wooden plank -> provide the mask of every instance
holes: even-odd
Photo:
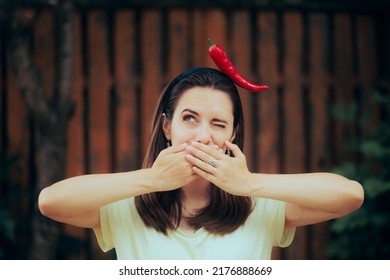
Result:
[[[190,28],[191,28],[193,35],[192,36],[193,44],[193,63],[192,67],[199,67],[206,66],[206,62],[209,58],[205,49],[207,50],[207,36],[205,36],[206,32],[205,14],[204,10],[200,9],[193,9],[191,15],[191,17],[194,19]]]
[[[67,159],[65,177],[71,177],[85,174],[86,170],[85,168],[84,131],[83,121],[85,112],[84,110],[83,90],[84,86],[84,79],[82,69],[82,37],[80,15],[76,13],[74,21],[75,30],[74,51],[73,74],[71,98],[74,106],[74,110],[68,124],[67,145]],[[63,231],[65,235],[81,240],[84,245],[87,237],[86,229],[64,224]],[[80,254],[69,254],[66,259],[83,259],[87,258],[86,248],[80,248]]]
[[[42,78],[42,83],[45,94],[49,97],[53,96],[53,91],[55,80],[56,59],[55,54],[55,39],[54,22],[53,11],[48,10],[44,9],[46,10],[42,10],[38,17],[34,26],[34,63]]]
[[[253,120],[255,123],[255,133],[257,165],[257,171],[261,173],[281,173],[279,157],[280,157],[280,152],[279,118],[278,105],[279,100],[278,95],[279,80],[278,65],[277,21],[277,16],[275,12],[258,12],[256,20],[256,28],[257,32],[256,40],[257,62],[258,80],[262,83],[269,85],[270,89],[265,92],[261,92],[257,98],[257,108],[256,113],[257,119]],[[274,248],[272,254],[272,259],[282,259],[281,251],[279,248]]]
[[[140,145],[138,132],[137,107],[137,102],[136,89],[139,85],[139,74],[136,65],[137,61],[136,54],[136,28],[135,24],[136,16],[134,11],[118,11],[115,16],[115,41],[114,45],[115,51],[115,86],[117,94],[116,117],[116,141],[115,145],[116,171],[124,171],[133,170],[142,165],[138,156],[138,146]]]
[[[314,14],[309,17],[310,47],[309,64],[309,80],[310,94],[309,98],[310,104],[310,114],[309,118],[310,122],[311,141],[310,160],[310,165],[311,171],[322,171],[330,168],[330,153],[329,144],[330,146],[329,131],[328,112],[327,103],[329,98],[328,94],[329,82],[329,75],[327,71],[327,60],[329,59],[327,56],[328,51],[326,47],[329,39],[327,35],[327,18],[325,14]]]
[[[305,168],[304,163],[305,148],[303,120],[302,87],[301,64],[302,66],[302,45],[303,33],[302,18],[300,14],[288,12],[284,14],[284,24],[285,34],[284,43],[286,51],[284,65],[284,82],[285,80],[283,106],[285,117],[284,121],[285,123],[284,127],[285,133],[284,146],[285,150],[284,167],[285,172],[292,173],[302,172]]]
[[[151,9],[143,11],[141,21],[141,54],[142,78],[141,101],[142,106],[141,110],[142,148],[142,158],[144,157],[151,130],[152,121],[159,97],[162,90],[162,50],[161,46],[162,38],[162,17],[160,11]]]
[[[11,62],[11,55],[7,53],[7,78],[6,82],[7,92],[7,111],[5,115],[7,131],[7,138],[6,142],[8,143],[6,152],[9,157],[17,156],[18,158],[17,164],[10,170],[10,186],[17,187],[21,198],[17,206],[11,209],[12,213],[19,219],[29,219],[29,204],[28,200],[31,195],[33,185],[29,181],[30,173],[33,171],[29,169],[29,162],[31,154],[30,145],[31,137],[29,115],[25,103],[17,86]],[[25,241],[25,237],[23,237],[23,242]]]
[[[284,39],[283,43],[285,46],[284,75],[285,82],[283,95],[284,125],[283,129],[284,131],[284,149],[283,172],[290,173],[299,173],[305,171],[305,152],[304,117],[303,113],[304,111],[302,99],[302,78],[301,74],[303,38],[303,23],[301,14],[294,12],[285,12],[283,16]],[[306,245],[307,235],[306,228],[297,228],[296,235],[293,243],[286,251],[286,259],[306,259]]]
[[[378,106],[373,104],[371,99],[374,92],[377,81],[378,74],[377,67],[377,62],[378,60],[376,46],[376,36],[374,19],[375,19],[373,15],[358,15],[356,19],[356,29],[357,57],[359,58],[358,63],[358,78],[359,88],[361,95],[361,113],[363,117],[370,112],[374,114],[371,120],[367,123],[367,127],[361,132],[365,133],[376,124],[379,118],[379,110]]]
[[[273,12],[262,12],[258,14],[256,23],[258,32],[257,39],[257,47],[258,59],[257,64],[260,83],[269,84],[270,90],[259,93],[257,116],[258,121],[256,131],[256,144],[258,148],[257,156],[258,160],[258,171],[265,173],[280,173],[281,169],[279,160],[280,154],[280,137],[279,133],[280,117],[278,110],[278,105],[279,101],[278,94],[279,81],[278,62],[277,24],[277,15]]]
[[[207,39],[211,39],[215,43],[221,45],[225,50],[229,57],[231,56],[230,46],[228,46],[227,35],[227,19],[223,9],[216,8],[207,10],[206,17],[206,23],[204,41],[204,45],[200,46],[202,50],[204,49],[205,56],[208,56],[207,52],[208,48]],[[213,61],[209,58],[207,58],[205,67],[217,68]]]
[[[74,55],[72,89],[71,98],[73,103],[74,109],[73,113],[69,121],[68,126],[67,149],[67,155],[66,176],[71,177],[85,174],[86,170],[85,163],[85,154],[84,145],[85,141],[84,134],[84,116],[86,113],[84,110],[85,106],[83,96],[83,91],[85,84],[83,73],[83,67],[82,40],[81,21],[79,13],[75,18],[74,22],[75,28]]]
[[[208,10],[200,9],[195,9],[192,15],[193,19],[193,29],[194,55],[194,67],[206,67],[217,68],[217,67],[209,56],[208,53],[208,48],[209,46],[207,40],[210,39],[215,43],[221,45],[230,56],[231,52],[229,47],[227,44],[227,19],[224,10],[218,8],[206,9]]]
[[[88,67],[89,108],[90,112],[89,117],[89,144],[89,172],[94,173],[106,173],[112,171],[110,164],[111,160],[110,149],[110,129],[109,125],[110,113],[110,89],[111,83],[109,70],[108,51],[107,14],[101,11],[94,10],[88,13],[88,31],[87,38],[89,55],[88,60],[89,64]],[[92,250],[96,258],[101,259],[105,259],[109,255],[103,253],[97,244],[96,238],[92,237]]]
[[[88,16],[88,30],[89,70],[88,82],[89,94],[89,105],[90,111],[89,120],[89,124],[90,144],[89,142],[90,154],[89,162],[90,168],[90,172],[97,173],[110,172],[109,117],[109,101],[110,103],[109,92],[111,83],[110,79],[107,43],[107,16],[103,12],[97,11],[91,11]]]
[[[334,16],[334,36],[335,58],[334,87],[335,95],[334,99],[335,101],[335,105],[351,105],[354,97],[353,84],[354,79],[353,66],[353,44],[351,19],[349,14],[343,13],[339,13]],[[333,143],[334,163],[338,164],[347,158],[352,156],[351,153],[345,150],[345,141],[351,138],[355,134],[353,126],[344,123],[336,122],[333,135],[334,135]]]
[[[189,56],[188,51],[190,47],[188,37],[189,39],[189,31],[188,12],[184,9],[172,9],[168,14],[169,19],[168,32],[169,43],[168,56],[168,72],[167,83],[169,82],[180,73],[189,68]]]
[[[231,59],[233,64],[240,73],[245,77],[253,81],[255,76],[251,71],[252,51],[251,52],[252,42],[250,31],[250,14],[246,11],[240,10],[233,13],[232,18],[232,31]],[[252,118],[252,107],[253,97],[250,91],[238,87],[242,103],[244,114],[245,129],[244,133],[245,133],[244,149],[243,151],[246,156],[248,167],[251,171],[255,171],[254,160],[254,152],[253,142],[254,136],[252,124],[254,120]]]
[[[327,35],[328,17],[322,13],[315,13],[310,15],[308,20],[309,30],[309,99],[310,115],[308,116],[309,124],[310,141],[309,145],[310,149],[309,167],[311,172],[315,172],[328,171],[331,166],[329,128],[329,119],[327,106],[329,97],[328,95],[329,79],[327,63],[329,50],[327,48],[329,39]],[[310,243],[310,257],[314,259],[326,259],[326,249],[328,241],[328,223],[321,223],[308,228],[311,233],[309,241]]]
[[[191,25],[193,36],[193,67],[205,67],[210,64],[210,59],[207,53],[208,46],[207,42],[206,25],[207,25],[206,18],[206,12],[202,9],[196,9],[192,12],[191,17],[193,18],[192,27]]]

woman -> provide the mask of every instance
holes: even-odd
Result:
[[[245,157],[242,151],[244,129],[242,107],[236,86],[228,77],[216,70],[208,68],[196,68],[187,71],[176,77],[163,93],[153,123],[153,130],[143,169],[122,173],[87,175],[71,178],[58,182],[42,191],[39,198],[39,206],[42,214],[55,220],[77,226],[94,229],[100,245],[104,251],[115,248],[118,259],[270,259],[273,246],[287,246],[292,242],[296,227],[317,223],[345,215],[359,208],[363,200],[363,190],[359,183],[331,173],[319,173],[286,175],[253,173],[248,170]]]

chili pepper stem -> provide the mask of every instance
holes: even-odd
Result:
[[[212,47],[216,45],[209,39],[208,38],[208,43],[210,47]]]

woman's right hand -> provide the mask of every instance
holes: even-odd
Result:
[[[191,164],[185,158],[187,154],[186,149],[187,144],[183,144],[177,145],[169,147],[160,152],[154,163],[151,168],[153,178],[156,180],[157,188],[160,191],[167,191],[176,189],[181,187],[189,183],[193,180],[199,176],[193,172]]]

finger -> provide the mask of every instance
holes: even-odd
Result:
[[[223,155],[220,151],[218,146],[216,145],[209,146],[198,142],[193,142],[192,144],[187,146],[187,150],[189,151],[197,157],[207,162],[211,161],[213,159],[221,159]]]
[[[190,154],[186,154],[186,159],[194,166],[192,167],[196,167],[208,173],[212,174],[216,170],[215,167],[210,164]]]
[[[243,156],[243,154],[239,147],[235,144],[234,144],[227,140],[225,140],[225,144],[228,149],[231,150],[234,156],[235,157],[237,158]]]
[[[187,143],[181,143],[183,144],[175,145],[171,146],[163,150],[167,154],[171,154],[180,152],[185,150],[188,145]]]
[[[196,174],[208,181],[214,184],[215,177],[214,175],[203,170],[197,167],[198,166],[193,166],[192,168],[195,174]]]
[[[218,161],[217,159],[216,159],[212,156],[192,146],[188,146],[187,148],[188,154],[189,155],[193,156],[188,158],[195,162],[192,163],[196,165],[197,165],[201,168],[204,169],[208,167],[207,165],[211,166],[214,168],[215,168]]]

